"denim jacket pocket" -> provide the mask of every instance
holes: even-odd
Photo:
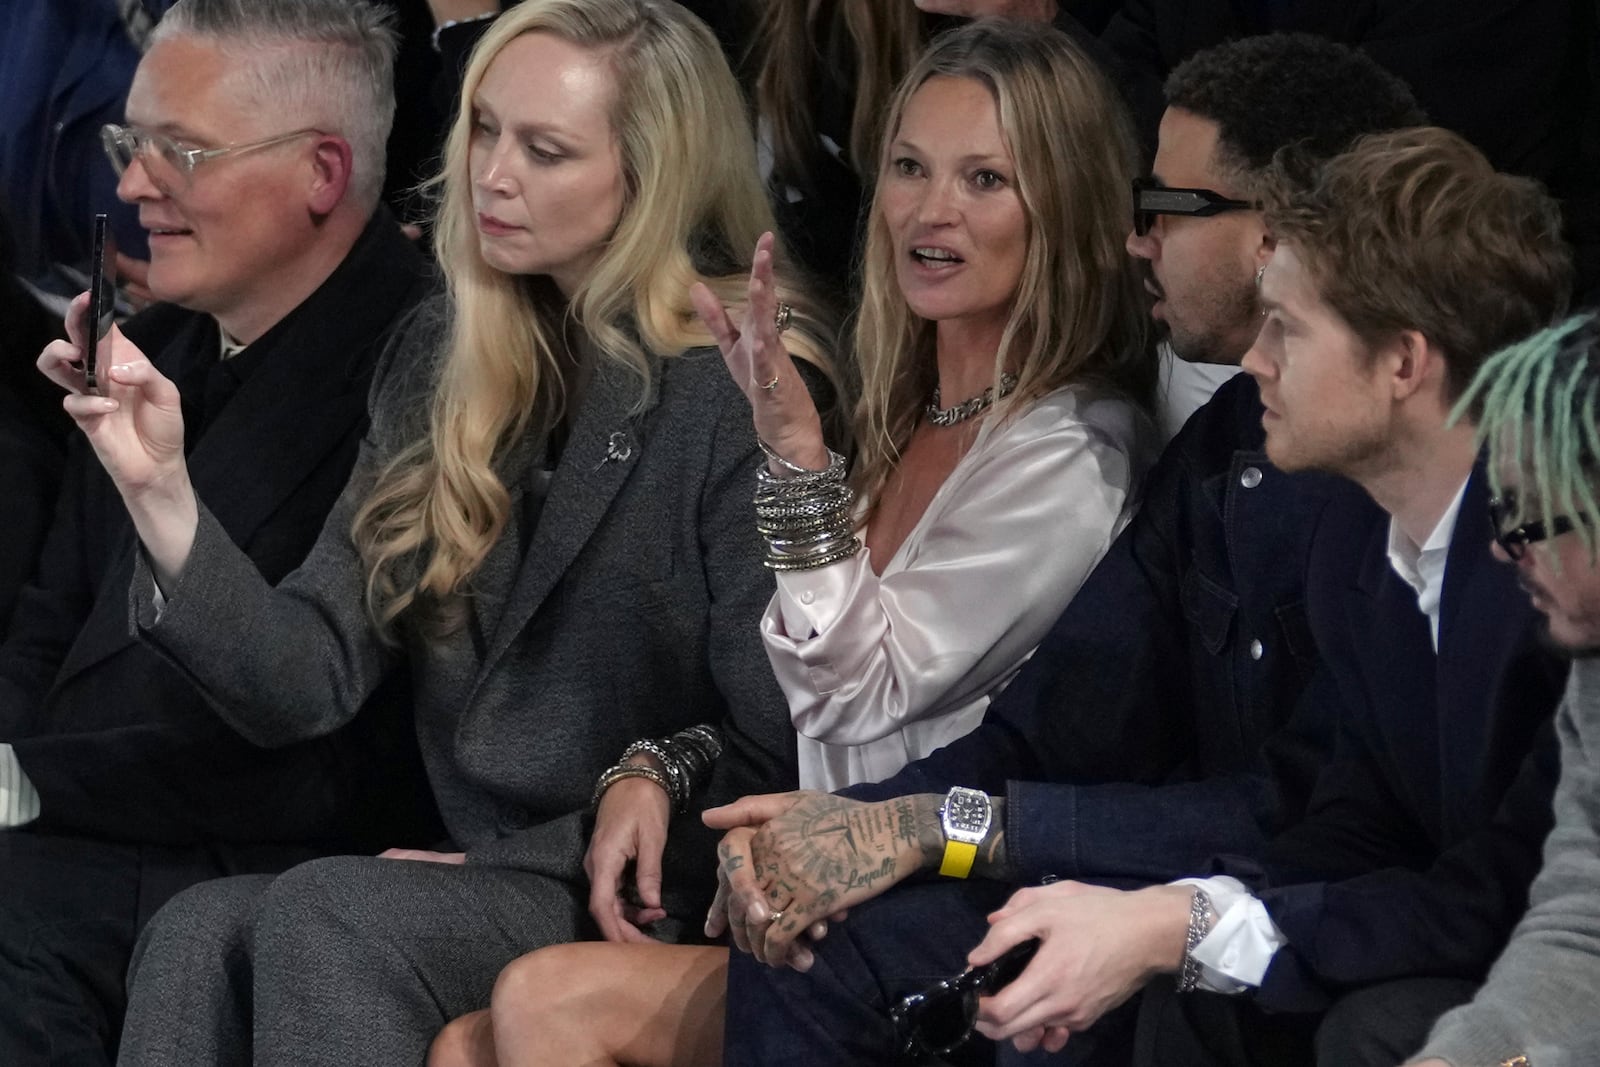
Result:
[[[1238,603],[1237,595],[1206,576],[1197,568],[1191,567],[1184,576],[1182,588],[1182,603],[1185,616],[1200,636],[1205,647],[1213,655],[1221,654],[1226,644]]]
[[[1315,668],[1319,658],[1309,621],[1306,603],[1302,598],[1278,606],[1275,612],[1278,623],[1282,630],[1287,647],[1306,676]]]

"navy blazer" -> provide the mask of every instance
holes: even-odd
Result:
[[[1333,514],[1317,534],[1308,580],[1313,632],[1336,686],[1341,709],[1335,758],[1319,779],[1304,820],[1272,840],[1259,864],[1225,860],[1221,866],[1255,884],[1288,943],[1275,957],[1257,996],[1266,1007],[1314,1011],[1343,989],[1399,977],[1428,975],[1481,979],[1526,906],[1527,886],[1538,869],[1541,843],[1551,824],[1550,797],[1559,771],[1550,721],[1564,686],[1567,663],[1541,642],[1542,620],[1517,585],[1515,571],[1491,557],[1485,472],[1480,464],[1466,488],[1447,559],[1437,656],[1414,590],[1394,572],[1386,557],[1389,517],[1375,506]]]
[[[1250,850],[1265,842],[1262,828],[1298,811],[1330,742],[1317,714],[1291,715],[1318,662],[1304,608],[1304,578],[1313,530],[1325,507],[1361,493],[1353,485],[1321,475],[1284,475],[1266,461],[1258,388],[1243,373],[1223,385],[1174,438],[1148,479],[1142,507],[978,729],[879,784],[851,787],[845,794],[863,799],[937,792],[959,784],[1007,794],[1007,848],[1022,880],[1044,876],[1163,879],[1188,874],[1218,851]]]
[[[214,717],[196,688],[130,633],[127,590],[137,552],[136,537],[119,494],[79,433],[74,435],[68,476],[35,581],[23,590],[11,635],[0,649],[0,741],[10,742],[41,798],[42,815],[30,830],[144,844],[233,846],[319,842],[325,850],[428,842],[436,831],[404,700],[377,707],[343,735],[273,752],[250,745]],[[345,259],[321,287],[250,346],[257,366],[191,442],[188,460],[193,484],[261,575],[276,583],[304,558],[343,487],[367,425],[366,402],[374,367],[391,329],[430,288],[430,270],[386,210],[379,210]],[[217,325],[212,317],[165,304],[127,322],[125,331],[169,376],[196,359],[221,352]]]

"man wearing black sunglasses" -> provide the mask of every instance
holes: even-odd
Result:
[[[1533,1066],[1600,1063],[1600,1028],[1595,1027],[1593,1001],[1600,984],[1600,563],[1596,500],[1600,498],[1600,428],[1595,421],[1600,395],[1600,315],[1590,311],[1545,330],[1487,363],[1475,380],[1469,401],[1482,412],[1480,423],[1498,495],[1489,504],[1496,546],[1546,622],[1548,640],[1575,660],[1557,723],[1563,765],[1554,803],[1556,824],[1545,845],[1543,868],[1530,889],[1530,910],[1472,1002],[1440,1019],[1415,1067],[1466,1067],[1522,1061]]]

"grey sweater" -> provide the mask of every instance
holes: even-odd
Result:
[[[1531,887],[1529,909],[1474,1001],[1441,1017],[1419,1059],[1439,1057],[1458,1067],[1493,1065],[1523,1053],[1534,1067],[1600,1064],[1600,657],[1576,662],[1556,721],[1562,749],[1562,773],[1554,800],[1555,825],[1545,844],[1543,868]]]

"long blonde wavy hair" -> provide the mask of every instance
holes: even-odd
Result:
[[[693,283],[704,280],[735,314],[745,295],[745,265],[760,235],[774,226],[758,173],[756,151],[741,95],[714,36],[698,19],[670,0],[528,0],[500,16],[475,49],[463,77],[460,109],[446,138],[433,243],[447,283],[451,311],[426,434],[402,450],[381,474],[355,519],[352,536],[367,569],[367,609],[386,638],[402,616],[429,637],[459,628],[473,576],[506,524],[511,498],[494,465],[525,434],[545,435],[563,419],[568,400],[568,326],[587,336],[588,357],[625,367],[639,379],[641,408],[651,392],[651,361],[715,342],[693,312],[688,293]],[[621,215],[595,266],[563,305],[548,280],[508,275],[489,266],[480,256],[468,153],[474,119],[472,101],[488,68],[510,40],[539,31],[606,53],[617,84],[611,119],[626,187]],[[781,269],[779,287],[798,312],[785,344],[796,354],[827,368],[813,300],[795,290]]]
[[[1001,134],[1013,158],[1028,229],[1027,252],[1015,300],[994,359],[994,384],[1008,371],[1019,379],[1012,395],[992,408],[988,418],[1001,418],[1067,382],[1091,383],[1120,393],[1149,410],[1158,374],[1137,270],[1123,247],[1131,216],[1131,184],[1138,162],[1136,140],[1123,103],[1093,60],[1066,36],[1050,28],[981,20],[940,35],[901,84],[892,101],[879,160],[880,178],[891,164],[890,148],[910,97],[934,76],[970,78],[984,85],[996,100]],[[893,241],[880,204],[876,199],[869,220],[863,275],[863,299],[854,329],[854,349],[861,380],[854,422],[858,455],[854,476],[857,488],[875,502],[917,425],[937,381],[934,353],[935,324],[912,313],[897,285]]]

